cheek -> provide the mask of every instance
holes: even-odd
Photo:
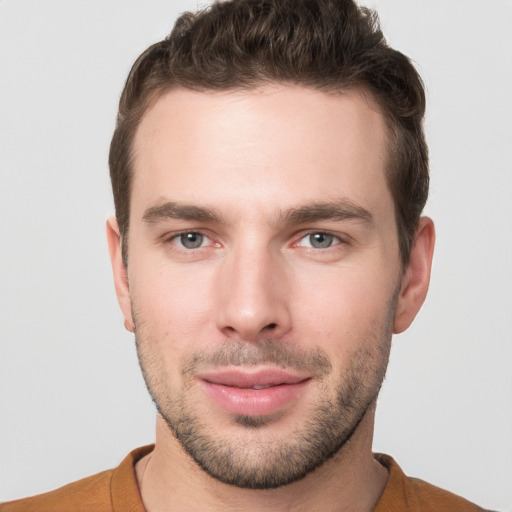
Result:
[[[290,305],[293,312],[294,326],[305,343],[311,342],[317,344],[334,359],[345,358],[352,354],[361,345],[381,337],[389,328],[391,304],[397,281],[387,272],[368,271],[368,267],[362,268],[353,266],[340,268],[335,273],[332,269],[316,270],[314,278],[309,279],[299,278],[295,280],[296,285]]]
[[[183,361],[190,353],[192,345],[191,340],[204,339],[205,311],[205,301],[201,294],[202,289],[183,276],[171,276],[167,273],[157,272],[151,274],[147,273],[142,281],[135,281],[131,287],[132,305],[135,315],[136,333],[141,363],[152,383],[153,392],[158,395],[169,389],[177,390],[182,386],[180,369]]]
[[[135,279],[130,285],[133,306],[136,314],[136,321],[143,323],[145,330],[150,330],[153,338],[166,345],[172,343],[174,349],[180,349],[182,345],[188,345],[190,337],[200,332],[204,328],[211,307],[210,288],[204,278],[198,273],[185,270],[171,271],[167,268],[162,268],[144,273],[144,278],[140,280]],[[148,264],[147,268],[155,268]]]

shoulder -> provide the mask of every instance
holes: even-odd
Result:
[[[69,484],[50,492],[31,497],[0,504],[0,512],[112,512],[116,511],[129,512],[143,512],[144,510],[137,483],[134,468],[137,461],[153,449],[153,444],[135,450],[128,454],[117,468],[105,471]]]
[[[461,497],[450,492],[430,484],[422,480],[408,477],[408,484],[409,487],[408,492],[410,498],[419,508],[419,510],[442,512],[442,511],[457,512],[481,512],[485,510],[480,507]]]
[[[400,510],[415,512],[485,512],[482,508],[459,496],[419,479],[406,476],[396,462],[390,456],[379,454],[375,456],[377,460],[389,470],[389,478],[388,483],[376,507],[374,512],[384,512]]]
[[[114,470],[108,470],[72,483],[50,492],[39,495],[2,504],[0,507],[1,512],[38,512],[53,511],[51,512],[88,511],[106,512],[112,510],[110,489],[112,477]]]

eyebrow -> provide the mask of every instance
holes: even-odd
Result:
[[[327,220],[338,221],[354,220],[373,225],[373,215],[366,209],[345,198],[326,202],[317,202],[289,208],[277,214],[277,224],[302,224]],[[221,214],[214,209],[169,201],[162,204],[150,207],[144,212],[143,221],[152,224],[162,220],[171,219],[176,219],[209,223],[226,224]]]
[[[370,211],[359,205],[347,199],[344,198],[332,201],[307,204],[302,206],[287,209],[281,216],[281,222],[289,224],[300,224],[327,220],[338,221],[354,220],[369,224],[373,224],[374,219]]]
[[[195,205],[181,204],[174,202],[167,202],[162,204],[151,207],[145,210],[142,220],[147,223],[155,223],[161,220],[170,219],[177,219],[195,221],[210,223],[222,223],[222,218],[217,212],[209,208],[201,207]]]

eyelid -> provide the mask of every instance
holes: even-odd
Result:
[[[348,235],[345,235],[338,233],[333,232],[329,230],[315,229],[311,229],[309,230],[300,232],[294,239],[292,246],[297,247],[305,247],[309,249],[321,251],[325,251],[339,245],[344,244],[348,242],[347,238],[349,238]],[[327,235],[332,237],[337,241],[332,245],[326,248],[317,248],[309,246],[299,245],[300,242],[314,234],[320,234]]]
[[[302,230],[293,237],[292,247],[300,247],[299,243],[306,238],[314,234],[322,234],[332,236],[335,240],[333,245],[323,249],[312,247],[302,246],[313,250],[324,251],[342,244],[346,244],[350,242],[351,237],[344,233],[335,232],[327,229],[310,229],[306,230]],[[190,233],[198,234],[204,237],[210,242],[206,245],[193,249],[180,248],[184,250],[188,252],[214,246],[219,247],[223,245],[213,237],[210,230],[199,228],[187,228],[176,231],[166,233],[159,238],[165,243],[173,242],[181,236]],[[181,248],[176,244],[172,244],[176,247]]]
[[[176,247],[181,250],[188,252],[201,249],[208,247],[215,246],[220,246],[220,243],[214,240],[207,230],[189,228],[191,229],[184,229],[170,233],[166,233],[161,239],[165,242],[169,242]],[[195,249],[188,249],[184,247],[179,246],[172,242],[178,239],[183,235],[189,234],[190,233],[197,234],[202,236],[206,239],[210,241],[210,243],[201,246]]]

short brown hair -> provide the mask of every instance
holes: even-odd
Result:
[[[181,14],[168,38],[151,46],[139,56],[131,69],[121,96],[116,126],[110,148],[109,163],[116,213],[123,242],[123,259],[127,263],[127,239],[129,224],[130,196],[133,168],[133,141],[138,126],[145,112],[163,93],[177,87],[199,90],[251,89],[266,82],[299,84],[328,92],[339,92],[356,87],[369,91],[379,105],[387,121],[390,153],[387,172],[388,185],[394,200],[400,252],[403,265],[407,264],[417,225],[428,195],[428,152],[422,127],[425,108],[425,95],[421,78],[407,57],[388,46],[380,29],[376,12],[357,6],[353,0],[231,0],[216,2],[204,10]]]

